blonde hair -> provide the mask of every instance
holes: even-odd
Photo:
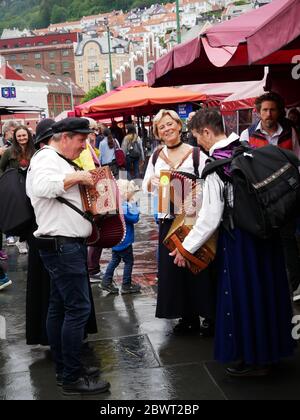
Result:
[[[131,181],[124,179],[120,179],[116,181],[121,195],[126,200],[128,192],[129,193],[135,193],[139,191],[140,190],[137,184],[132,180]]]
[[[98,124],[97,123],[94,119],[87,117],[81,117],[89,121],[89,128],[92,129],[96,129],[98,128]]]
[[[168,115],[179,124],[182,129],[182,122],[179,116],[174,110],[170,110],[162,109],[156,115],[153,120],[153,133],[156,138],[159,138],[158,131],[158,125],[162,118]]]

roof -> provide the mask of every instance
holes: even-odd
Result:
[[[74,97],[75,96],[84,96],[85,92],[77,85],[72,81],[71,82],[69,77],[61,76],[55,76],[50,74],[44,70],[31,67],[24,66],[23,71],[21,74],[24,80],[31,81],[47,83],[48,87],[49,93],[61,93],[70,94],[70,82],[71,84]]]
[[[300,53],[300,0],[274,0],[272,3],[244,14],[234,19],[213,26],[207,30],[202,35],[175,47],[167,54],[157,60],[153,68],[148,74],[149,84],[158,86],[181,85],[187,83],[186,76],[190,84],[202,82],[218,82],[252,80],[262,79],[264,74],[264,66],[281,65],[290,66],[294,57]]]
[[[92,42],[97,44],[98,45],[101,52],[101,54],[108,54],[108,41],[107,36],[102,36],[104,37],[92,38],[86,38],[78,44],[75,52],[75,56],[79,56],[84,54],[84,49],[87,44]],[[111,38],[111,42],[110,43],[111,49],[113,49],[119,46],[121,46],[125,48],[125,49],[128,48],[128,41],[122,39],[116,38]]]

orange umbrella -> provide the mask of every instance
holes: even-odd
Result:
[[[114,116],[127,114],[145,115],[153,110],[164,106],[173,104],[200,101],[206,100],[206,96],[200,93],[196,93],[175,88],[151,88],[146,86],[142,87],[129,88],[114,94],[101,101],[92,103],[86,108],[82,110],[83,116],[87,114],[92,116],[94,112],[98,118],[102,115],[112,115]]]

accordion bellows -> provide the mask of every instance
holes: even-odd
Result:
[[[193,227],[186,225],[184,215],[181,215],[176,217],[164,241],[164,245],[172,252],[176,247],[181,254],[185,257],[188,262],[188,267],[193,274],[197,274],[207,267],[214,259],[215,257],[217,245],[217,232],[215,232],[209,240],[200,248],[193,254],[190,253],[183,248],[182,243]]]
[[[208,266],[212,262],[215,257],[217,245],[217,232],[213,234],[207,242],[193,254],[190,253],[183,248],[182,243],[193,227],[196,221],[202,202],[202,186],[199,179],[196,176],[173,170],[169,171],[163,170],[160,177],[159,204],[160,211],[164,212],[168,211],[175,218],[169,231],[164,241],[164,245],[171,251],[177,248],[187,261],[188,267],[192,273],[197,274]],[[174,214],[171,213],[175,210]]]
[[[87,243],[90,246],[95,246],[103,248],[110,248],[117,245],[124,240],[126,233],[126,226],[124,216],[122,210],[121,202],[117,183],[108,166],[104,166],[91,171],[94,182],[94,186],[92,187],[81,186],[80,190],[84,211],[88,212],[94,216],[93,232]]]

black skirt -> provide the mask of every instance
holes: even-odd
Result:
[[[214,263],[197,275],[192,274],[187,268],[181,268],[174,264],[174,258],[169,256],[169,250],[163,245],[163,241],[167,234],[172,224],[172,220],[165,220],[160,222],[159,235],[158,291],[157,300],[156,317],[172,319],[186,317],[200,316],[206,318],[215,319],[216,305],[216,277]]]

